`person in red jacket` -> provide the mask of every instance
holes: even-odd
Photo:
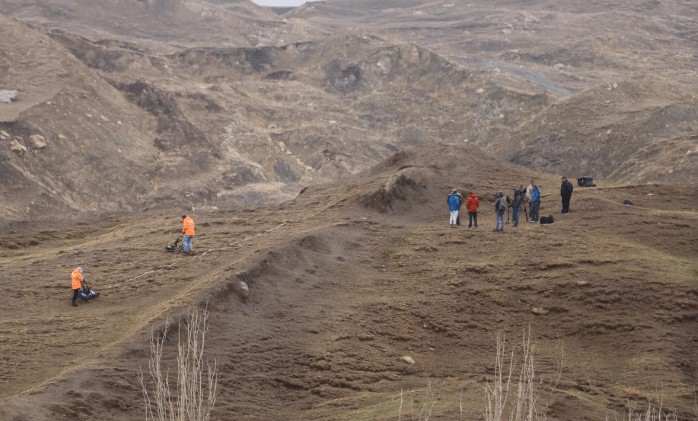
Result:
[[[83,271],[82,267],[76,267],[71,273],[71,280],[73,293],[72,302],[72,306],[77,307],[77,300],[79,296],[78,294],[82,287],[83,279]]]
[[[192,239],[195,234],[195,225],[194,221],[191,217],[187,215],[183,215],[182,220],[183,226],[181,231],[183,235],[183,254],[194,254],[193,250]]]
[[[471,192],[466,200],[466,207],[468,212],[469,218],[469,230],[473,227],[477,229],[478,227],[477,218],[477,214],[479,206],[479,200],[477,196],[476,196],[474,192]]]

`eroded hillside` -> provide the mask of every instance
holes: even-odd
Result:
[[[181,310],[192,302],[209,307],[212,316],[205,357],[218,362],[219,394],[214,419],[386,420],[433,402],[431,419],[478,418],[484,407],[483,385],[492,379],[496,332],[504,332],[513,344],[530,324],[535,349],[536,375],[555,390],[543,388],[540,403],[550,420],[621,418],[628,401],[640,407],[651,398],[684,419],[692,418],[694,401],[698,291],[696,287],[698,239],[686,234],[698,230],[697,190],[655,185],[578,190],[573,197],[572,212],[563,218],[558,212],[557,178],[542,175],[543,214],[555,214],[554,225],[526,224],[493,234],[492,195],[495,190],[508,191],[532,175],[528,169],[504,164],[474,148],[443,145],[400,152],[372,171],[352,177],[343,183],[312,188],[282,206],[194,213],[198,226],[195,257],[166,253],[163,246],[177,234],[178,215],[152,212],[62,223],[59,231],[54,221],[7,225],[2,228],[13,235],[0,243],[0,260],[5,272],[0,287],[9,300],[2,313],[0,350],[6,369],[2,374],[3,418],[132,420],[144,413],[137,370],[147,364],[149,327],[162,328],[165,318],[176,324]],[[448,228],[445,198],[452,187],[480,194],[480,230]],[[80,263],[101,298],[76,309],[70,308],[66,274]],[[14,280],[32,272],[33,288],[17,289]],[[174,336],[165,353],[169,368],[176,357]],[[241,279],[250,285],[250,296],[243,299],[238,286]],[[623,206],[624,199],[634,200],[634,206]]]

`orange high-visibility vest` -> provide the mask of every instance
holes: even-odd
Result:
[[[183,221],[183,227],[182,232],[184,235],[193,236],[195,235],[195,225],[194,221],[191,217],[187,216]]]
[[[82,287],[83,276],[81,272],[76,269],[75,269],[71,272],[72,290],[79,289]]]

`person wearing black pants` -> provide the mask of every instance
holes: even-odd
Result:
[[[571,182],[570,183],[566,177],[562,177],[562,182],[560,190],[561,195],[562,199],[562,213],[565,214],[569,213],[570,202],[573,190],[573,186]]]

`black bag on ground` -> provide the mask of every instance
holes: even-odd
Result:
[[[544,216],[539,219],[539,223],[542,224],[552,224],[554,221],[554,219],[552,215],[547,215],[549,216]]]

